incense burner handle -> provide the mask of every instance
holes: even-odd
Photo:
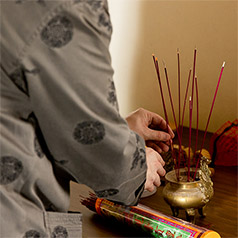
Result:
[[[197,172],[199,173],[198,175],[200,180],[199,187],[201,191],[204,196],[203,198],[203,202],[206,204],[210,199],[213,195],[213,183],[210,176],[211,172],[208,166],[209,163],[210,165],[210,159],[204,156],[202,156],[200,160],[200,170]]]

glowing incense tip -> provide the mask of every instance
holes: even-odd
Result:
[[[152,56],[154,57],[155,56],[152,52]]]
[[[192,99],[190,95],[189,100],[189,107],[191,110],[192,104]]]
[[[225,61],[224,60],[222,67],[223,69],[225,65]]]
[[[192,109],[193,105],[192,104],[192,100],[190,95],[189,100],[189,108]]]
[[[158,61],[158,58],[156,56],[155,60]]]

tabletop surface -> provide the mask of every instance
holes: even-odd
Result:
[[[200,217],[196,210],[195,223],[197,225],[202,226],[215,231],[225,238],[238,237],[237,214],[237,167],[215,166],[215,173],[212,178],[214,191],[214,195],[209,203],[206,205],[205,210],[206,215],[204,218]],[[118,222],[111,221],[96,214],[80,204],[80,195],[87,194],[89,189],[85,186],[74,183],[71,183],[71,198],[70,211],[80,211],[83,215],[83,237],[148,237],[148,235]],[[140,203],[158,211],[166,215],[172,215],[170,207],[163,198],[162,191],[164,187],[164,182],[157,190],[155,194],[145,198],[141,198],[139,202]],[[186,219],[185,212],[186,211],[180,210],[178,217],[185,220]],[[211,134],[208,134],[204,148],[208,147]]]

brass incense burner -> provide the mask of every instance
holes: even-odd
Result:
[[[183,168],[179,170],[179,181],[178,181],[175,170],[170,171],[166,174],[165,178],[167,182],[163,190],[163,196],[166,202],[170,205],[173,215],[177,217],[179,213],[179,209],[185,210],[187,220],[193,223],[195,222],[195,210],[198,209],[198,211],[201,216],[205,216],[203,208],[204,209],[205,205],[209,202],[213,195],[213,184],[210,177],[211,172],[208,166],[210,160],[202,155],[200,162],[200,167],[198,171],[197,169],[196,177],[194,181],[187,181],[187,168]],[[195,170],[194,168],[190,168],[190,172],[191,178],[193,178]]]

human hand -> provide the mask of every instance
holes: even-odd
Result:
[[[128,124],[131,130],[132,130],[139,134],[145,141],[147,146],[152,148],[159,152],[165,151],[165,152],[169,150],[169,146],[171,143],[171,141],[174,136],[172,129],[168,126],[166,122],[162,117],[157,114],[141,108],[133,112],[127,117],[126,118]]]
[[[166,164],[165,163],[159,153],[158,153],[154,150],[151,148],[147,147],[146,150],[147,171],[146,178],[145,186],[145,190],[146,190],[152,193],[155,188],[156,187],[154,186],[159,187],[161,183],[160,177],[165,175],[166,172],[164,168],[162,167]]]

